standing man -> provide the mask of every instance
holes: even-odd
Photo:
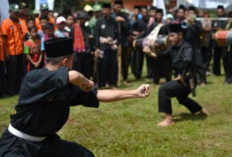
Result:
[[[96,25],[97,20],[102,16],[102,9],[101,5],[97,4],[96,3],[93,7],[93,16],[90,20],[89,22],[89,26],[91,30],[92,35],[94,36],[94,29]]]
[[[226,55],[227,48],[225,46],[219,45],[214,40],[213,45],[213,71],[214,75],[219,76],[221,75],[221,57],[223,60],[223,67],[225,72],[226,70]],[[212,32],[214,33],[218,31],[219,30],[224,30],[226,26],[227,22],[228,21],[223,21],[215,20],[217,21],[212,21]],[[218,6],[217,9],[217,15],[220,19],[220,17],[225,17],[225,11],[223,6]]]
[[[146,36],[146,32],[148,28],[148,24],[149,20],[148,10],[146,8],[142,8],[141,11],[142,16],[143,18],[138,20],[134,23],[132,27],[133,33],[136,37],[136,39],[140,39],[145,37]],[[144,53],[138,50],[135,50],[135,75],[136,79],[140,79],[142,75],[142,71],[144,58]],[[149,69],[149,61],[147,63],[147,69]],[[146,57],[148,58],[148,56]],[[148,60],[150,59],[146,59]],[[149,75],[149,72],[148,73]]]
[[[84,51],[76,52],[74,57],[73,68],[75,70],[83,74],[86,78],[90,79],[93,73],[92,71],[93,67],[93,57],[91,53],[91,52],[93,48],[93,38],[91,34],[91,29],[87,26],[85,25],[86,23],[89,19],[90,18],[87,12],[85,11],[80,11],[78,14],[77,18],[78,24],[75,24],[71,31],[71,36],[72,36],[74,40],[73,42],[75,43],[79,42],[79,38],[75,37],[77,35],[75,35],[77,31],[76,29],[81,29],[81,32],[78,33],[81,33],[83,36],[83,41],[85,46]]]
[[[2,36],[1,26],[0,28],[0,99],[5,97],[6,96],[6,92],[5,89],[6,91],[5,84],[5,69],[4,54],[4,49],[3,45],[4,47]]]
[[[2,28],[2,33],[4,48],[4,54],[6,62],[6,80],[7,80],[6,84],[7,94],[8,96],[12,96],[19,93],[23,72],[23,67],[22,63],[23,55],[23,34],[22,27],[19,21],[19,5],[15,4],[11,4],[10,7],[10,12],[9,10],[10,17],[3,21],[1,28]]]
[[[29,11],[29,5],[24,2],[23,1],[20,5],[20,9],[19,20],[21,24],[24,35],[28,33],[27,22]]]
[[[175,79],[162,85],[159,89],[158,96],[159,112],[162,112],[166,114],[165,119],[161,122],[156,125],[161,126],[168,126],[175,123],[172,114],[171,98],[176,97],[179,103],[183,105],[193,114],[200,112],[207,115],[208,113],[202,106],[193,100],[188,97],[191,91],[196,87],[196,79],[194,71],[193,54],[193,50],[191,45],[184,41],[183,35],[183,31],[180,24],[171,24],[169,29],[170,29],[169,38],[172,44],[172,46],[167,50],[161,53],[156,54],[151,52],[149,48],[145,47],[143,51],[158,59],[161,58],[166,58],[170,57],[172,61],[172,66],[175,73]],[[192,87],[190,84],[190,80],[195,83],[195,86]]]
[[[128,40],[128,37],[130,30],[131,27],[129,19],[127,15],[121,11],[123,7],[123,1],[119,0],[116,0],[114,6],[114,12],[112,15],[112,16],[121,28],[120,29],[119,36],[118,34],[120,45],[121,43],[121,52],[118,53],[122,53],[117,55],[121,55],[121,60],[122,74],[125,87],[126,86],[128,86],[128,70],[130,57],[130,53],[128,52],[129,44],[127,38]]]
[[[94,34],[94,38],[96,49],[97,49],[104,52],[104,57],[100,59],[99,58],[98,71],[99,81],[98,85],[100,89],[106,86],[106,83],[108,83],[111,89],[115,89],[117,85],[118,63],[117,65],[117,50],[116,39],[118,42],[118,26],[114,18],[112,18],[110,13],[111,9],[111,4],[109,3],[104,3],[102,7],[103,15],[103,16],[98,19],[95,28]]]

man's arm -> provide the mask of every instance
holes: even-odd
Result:
[[[6,45],[7,41],[7,36],[5,35],[1,36],[3,37],[3,41],[4,53],[4,57],[7,61],[10,57],[9,54],[7,50],[7,43]]]
[[[148,96],[149,96],[150,92],[150,85],[141,85],[138,89],[134,90],[99,90],[97,96],[97,97],[100,102],[111,102],[123,100],[133,98],[144,98]]]
[[[93,89],[94,85],[94,83],[90,80],[89,80],[86,78],[80,73],[76,71],[72,70],[70,71],[69,72],[69,83],[74,84],[72,85],[80,86],[80,87],[83,91],[88,92]]]

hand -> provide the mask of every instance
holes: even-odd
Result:
[[[186,87],[186,82],[185,84],[184,79],[182,75],[178,74],[179,75],[175,78],[174,79],[174,80],[179,81],[181,81]]]
[[[39,62],[35,62],[37,63],[34,63],[34,67],[36,68],[39,67],[40,63]]]
[[[10,56],[8,52],[6,51],[4,55],[5,60],[11,59],[10,58]]]
[[[133,31],[133,35],[138,36],[140,33],[136,31]]]
[[[151,91],[150,85],[146,84],[141,85],[136,91],[137,93],[137,97],[140,98],[144,98],[149,96],[150,95],[150,91]]]
[[[116,19],[117,22],[125,22],[124,18],[120,16],[117,16]]]
[[[88,83],[84,84],[83,84],[80,86],[81,90],[85,91],[83,92],[88,92],[94,88],[94,82],[90,80],[88,80]]]
[[[143,49],[143,52],[149,56],[155,58],[157,57],[157,55],[151,51],[149,47],[145,46]]]
[[[100,56],[100,52],[101,53],[100,49],[96,49],[94,52],[94,56],[97,58],[101,57]]]

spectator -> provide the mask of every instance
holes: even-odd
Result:
[[[40,40],[41,39],[45,36],[48,22],[48,17],[46,16],[42,16],[44,17],[40,17],[40,25],[42,29],[38,31],[38,35],[40,36]]]
[[[64,37],[68,37],[69,35],[65,30],[66,23],[66,19],[62,16],[61,16],[57,18],[56,22],[57,26],[57,30],[54,32],[55,36],[59,37],[57,38]]]

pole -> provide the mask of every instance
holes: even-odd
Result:
[[[122,85],[121,84],[121,48],[122,50],[121,45],[121,41],[119,41],[118,50],[117,61],[118,59],[118,86]],[[118,26],[118,37],[119,35],[118,39],[121,40],[121,25],[119,21]]]

